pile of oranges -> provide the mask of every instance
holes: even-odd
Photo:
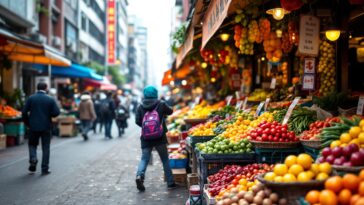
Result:
[[[341,134],[340,139],[338,140],[333,141],[330,145],[331,149],[332,148],[339,146],[344,147],[348,145],[353,143],[358,145],[360,148],[364,148],[364,119],[360,121],[359,126],[355,126],[351,127],[349,131],[345,133]]]
[[[321,191],[316,190],[312,190],[307,193],[305,199],[308,203],[312,205],[316,204],[325,205],[364,205],[364,169],[358,175],[350,174],[346,174],[342,177],[338,176],[333,176],[327,179],[325,183],[325,189]]]
[[[269,181],[289,183],[287,182],[306,182],[312,180],[324,180],[328,178],[330,174],[332,169],[330,164],[328,163],[314,164],[311,156],[307,154],[299,154],[298,156],[292,155],[286,157],[284,164],[276,164],[274,167],[273,172],[269,172],[264,175],[264,179]]]
[[[211,121],[208,121],[208,122],[201,124],[198,125],[190,129],[188,134],[191,136],[211,136],[215,135],[213,129],[216,128],[216,123]]]

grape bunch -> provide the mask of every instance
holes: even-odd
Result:
[[[319,49],[320,49],[320,55],[318,67],[318,72],[320,76],[320,84],[319,93],[324,96],[327,95],[335,90],[335,74],[336,76],[335,69],[336,71],[335,62],[335,49],[333,45],[327,41],[322,40],[324,41],[321,41]]]
[[[252,22],[251,20],[248,26],[248,40],[251,44],[252,43],[256,42],[256,37],[259,36],[259,29],[258,22],[256,20],[252,20]]]

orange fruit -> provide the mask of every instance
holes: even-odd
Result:
[[[363,130],[364,126],[364,119],[362,119],[359,124],[359,125]]]
[[[341,143],[349,143],[352,139],[353,138],[349,135],[351,134],[346,133],[342,133],[344,134],[341,134],[340,139]]]
[[[364,205],[364,197],[360,197],[355,203],[355,205]]]
[[[313,190],[309,191],[306,195],[305,200],[311,204],[319,203],[320,197],[320,192],[316,190]]]
[[[358,192],[359,195],[363,197],[364,197],[364,181],[361,181],[359,185]]]
[[[287,167],[291,167],[293,165],[297,163],[297,157],[294,155],[291,155],[287,156],[284,163],[285,163]]]
[[[292,173],[288,173],[283,176],[283,181],[286,182],[295,182],[297,180],[295,176],[296,175],[290,174]]]
[[[316,177],[315,179],[318,180],[322,180],[320,181],[325,180],[329,177],[328,174],[321,172],[323,173],[319,173]]]
[[[353,174],[345,174],[342,179],[342,181],[343,187],[348,189],[352,191],[352,192],[356,192],[358,188],[360,181],[359,177]]]
[[[283,182],[283,177],[281,176],[277,176],[274,178],[274,182]]]
[[[300,172],[297,178],[297,181],[302,182],[306,182],[311,180],[311,177],[309,173],[305,172],[301,172],[301,174]]]
[[[311,171],[316,175],[320,172],[319,165],[320,164],[312,164],[311,167],[310,171]]]
[[[341,205],[348,205],[350,204],[350,200],[352,195],[351,191],[347,189],[342,189],[344,190],[341,190],[338,196],[338,200]]]
[[[341,145],[341,141],[339,140],[334,140],[336,141],[332,141],[330,145],[330,149],[331,148],[337,147]]]
[[[330,190],[326,190],[326,189],[322,191],[321,190],[320,197],[320,201],[319,201],[321,205],[335,205],[339,204],[336,202],[338,202],[336,194],[332,191]]]
[[[359,200],[360,196],[361,195],[356,194],[352,196],[350,201],[350,205],[355,205],[358,200]]]
[[[361,132],[358,137],[359,144],[360,143],[364,143],[364,132]],[[364,128],[364,127],[363,126],[363,128]]]
[[[283,176],[287,173],[288,169],[286,165],[284,164],[279,164],[275,165],[273,170],[274,172],[277,176]]]
[[[264,175],[264,179],[269,181],[273,181],[276,176],[277,175],[273,172],[269,172]]]
[[[289,169],[288,173],[289,171],[289,173],[294,175],[296,176],[300,173],[304,171],[303,167],[301,165],[297,164],[293,164]]]
[[[351,127],[349,131],[349,133],[352,139],[353,138],[357,138],[360,133],[362,130],[359,126],[353,126],[355,127]]]
[[[327,162],[319,164],[319,171],[323,173],[330,174],[332,169],[330,164]]]
[[[329,178],[328,178],[325,183],[325,188],[334,192],[338,193],[342,188],[342,178],[338,176],[334,176]]]
[[[311,156],[307,154],[300,154],[299,156],[298,154],[297,160],[297,164],[301,165],[304,169],[310,169],[312,164],[313,160]]]
[[[360,171],[359,175],[358,175],[361,181],[364,181],[364,169]]]

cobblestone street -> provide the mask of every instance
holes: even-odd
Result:
[[[105,140],[101,134],[93,135],[89,141],[85,142],[79,137],[67,139],[62,138],[53,140],[51,154],[51,165],[52,173],[47,176],[41,176],[39,171],[33,175],[28,174],[27,169],[28,164],[27,153],[27,146],[23,145],[19,147],[0,152],[0,174],[2,177],[0,180],[0,204],[120,204],[142,204],[155,205],[160,204],[179,205],[184,204],[187,199],[187,191],[185,186],[172,191],[167,190],[165,182],[163,182],[163,169],[157,152],[153,153],[153,164],[149,165],[146,178],[146,192],[142,193],[138,192],[135,186],[135,173],[138,161],[140,157],[140,146],[137,127],[132,124],[122,138],[115,138],[111,140]],[[38,159],[40,154],[38,151]]]

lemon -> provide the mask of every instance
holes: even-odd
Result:
[[[276,175],[279,176],[283,176],[287,173],[288,169],[286,165],[284,164],[278,164],[274,166],[274,170],[273,170]]]
[[[313,161],[312,157],[310,155],[306,154],[300,154],[299,156],[298,154],[297,160],[297,164],[301,165],[304,169],[310,169],[311,165]]]
[[[315,175],[313,171],[309,170],[310,171],[306,171],[306,172],[310,178],[310,180],[314,178]]]
[[[340,138],[340,142],[343,143],[348,143],[352,140],[351,135],[347,133],[342,133],[344,134],[341,134]]]
[[[297,180],[295,176],[295,175],[288,173],[284,175],[283,178],[283,182],[295,182]]]
[[[316,176],[316,180],[325,180],[330,176],[328,174],[324,173],[320,173]]]
[[[299,173],[299,174],[297,178],[297,181],[302,182],[306,182],[311,180],[310,174],[306,172],[303,172]]]
[[[274,178],[274,182],[283,182],[283,177],[281,176],[277,176]]]
[[[276,175],[274,172],[269,172],[265,174],[264,177],[265,180],[272,181],[275,179]]]
[[[361,132],[358,137],[359,142],[360,144],[364,144],[364,132]],[[364,128],[364,125],[361,127]],[[364,121],[363,119],[361,122]]]
[[[304,171],[303,167],[302,166],[298,164],[295,164],[290,167],[288,172],[291,174],[294,174],[292,175],[296,176],[300,173]]]
[[[332,141],[330,145],[330,149],[331,148],[337,147],[341,145],[341,141],[339,140],[334,140],[336,141]]]
[[[359,124],[359,125],[363,130],[364,128],[364,119],[362,119]]]
[[[355,127],[351,127],[349,131],[349,133],[352,139],[353,138],[357,138],[360,133],[361,133],[362,129],[358,126],[353,126]]]
[[[311,167],[310,171],[311,171],[315,174],[313,175],[317,175],[320,171],[319,164],[312,164]]]
[[[287,156],[285,160],[285,164],[287,167],[291,167],[293,165],[297,163],[297,157],[294,155],[291,155]]]
[[[322,173],[330,174],[332,169],[330,164],[327,162],[319,164],[319,168],[321,174]]]

